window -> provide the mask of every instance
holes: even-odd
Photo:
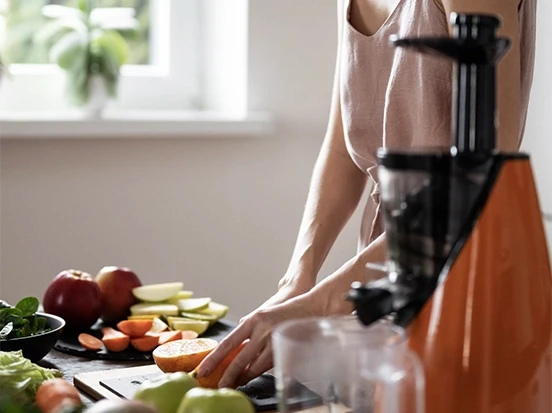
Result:
[[[0,84],[0,114],[4,120],[6,113],[36,111],[65,111],[74,109],[64,97],[64,72],[56,65],[49,63],[48,52],[32,41],[37,30],[45,24],[45,17],[40,14],[44,4],[74,5],[79,1],[91,1],[95,7],[132,7],[139,23],[137,33],[125,35],[131,51],[129,63],[122,67],[117,99],[108,104],[108,110],[203,111],[217,111],[236,114],[246,112],[247,36],[247,0],[19,0],[0,0],[8,5],[3,22],[3,47],[0,56],[5,55],[10,59],[9,78],[4,77]]]
[[[4,53],[7,60],[16,64],[49,64],[48,51],[33,40],[36,33],[50,21],[40,12],[44,5],[56,4],[70,7],[75,6],[76,0],[33,0],[15,1],[11,0],[8,4],[5,22],[5,39]],[[101,8],[128,8],[133,9],[137,24],[132,33],[123,30],[122,34],[129,46],[130,52],[128,64],[133,65],[146,65],[150,63],[150,41],[149,37],[151,22],[150,4],[156,0],[93,0],[93,6]]]

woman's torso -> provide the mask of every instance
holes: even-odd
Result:
[[[370,175],[375,184],[363,217],[359,249],[364,247],[384,231],[379,212],[379,193],[376,170],[376,152],[379,147],[397,148],[449,146],[451,141],[452,61],[430,55],[425,55],[402,49],[395,49],[389,46],[388,39],[393,33],[402,37],[448,36],[447,17],[434,0],[344,0],[345,15],[340,71],[341,81],[341,109],[346,144],[351,158],[359,168]],[[532,76],[532,68],[534,56],[534,12],[536,0],[525,0],[520,12],[522,75],[522,125],[524,125]],[[362,8],[356,2],[372,3]],[[351,21],[351,11],[355,19]],[[372,18],[367,14],[373,12]]]

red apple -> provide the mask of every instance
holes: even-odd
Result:
[[[130,313],[130,307],[138,301],[131,292],[133,288],[143,285],[137,275],[130,268],[111,266],[106,266],[100,270],[95,279],[96,282],[100,289],[103,299],[103,311],[101,316],[104,321],[114,323],[126,319]]]
[[[60,272],[50,283],[45,292],[43,299],[43,303],[44,311],[59,316],[65,320],[67,328],[85,330],[94,324],[100,316],[102,309],[102,296],[99,287],[94,281],[91,275],[85,272],[71,269]]]

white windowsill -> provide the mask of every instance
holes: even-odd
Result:
[[[39,138],[50,139],[96,138],[100,139],[129,138],[153,139],[162,138],[227,137],[259,137],[271,135],[274,131],[274,123],[269,113],[261,112],[252,112],[244,116],[227,115],[215,112],[171,111],[155,111],[140,110],[136,111],[107,111],[99,118],[89,118],[78,112],[0,112],[0,139],[35,139]]]

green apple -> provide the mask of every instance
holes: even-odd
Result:
[[[223,389],[210,389],[195,387],[187,392],[178,408],[177,413],[255,413],[255,409],[246,395],[239,391],[227,388]]]
[[[173,373],[166,373],[152,379],[146,381],[139,385],[133,398],[133,400],[142,402],[155,408],[160,413],[175,413],[179,407],[185,394],[192,389],[198,386],[196,380],[186,373],[182,372],[177,372]]]

